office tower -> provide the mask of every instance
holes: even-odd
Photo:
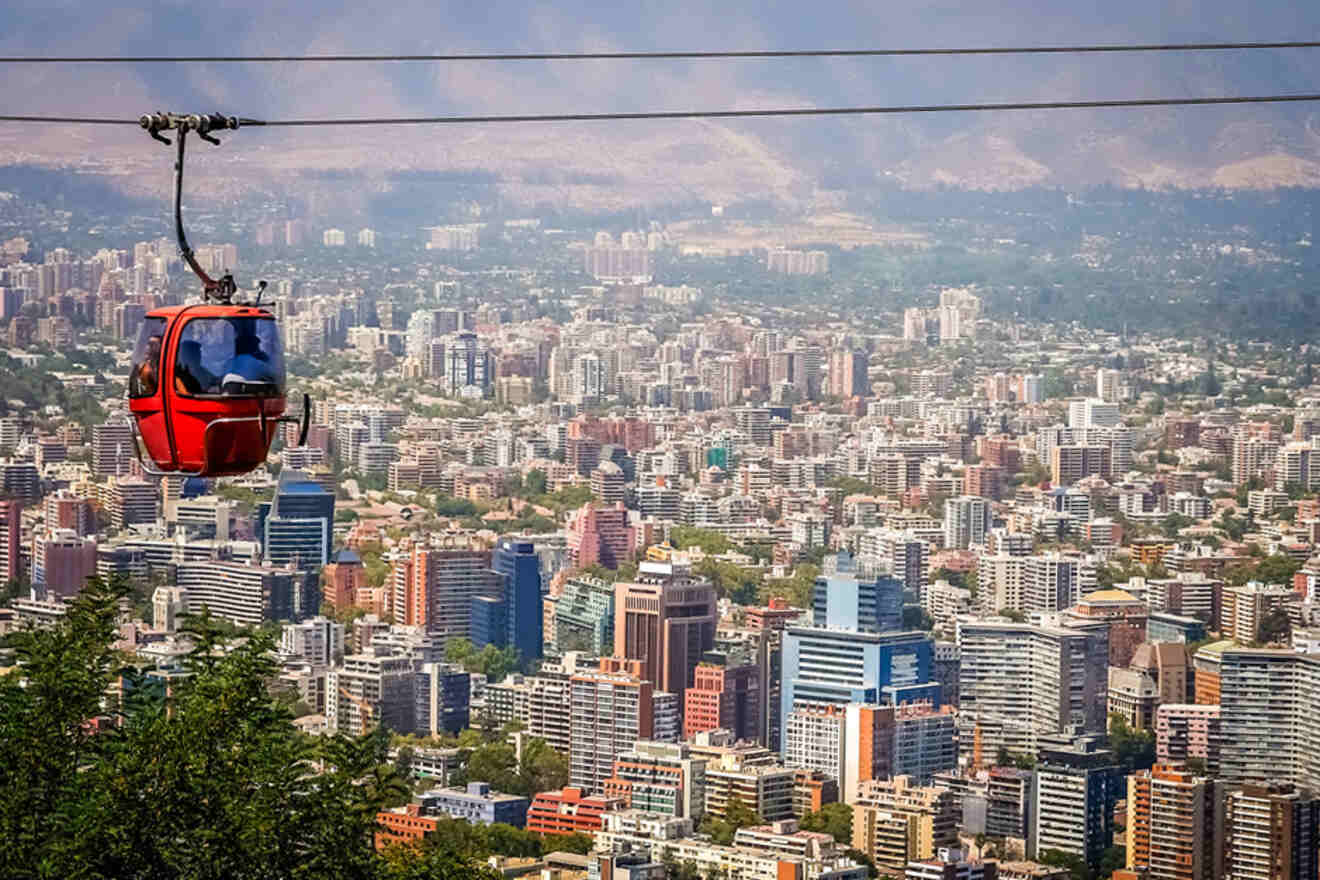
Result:
[[[319,610],[321,593],[317,573],[288,567],[279,568],[224,561],[197,560],[170,564],[170,583],[186,590],[188,614],[198,614],[205,606],[212,615],[245,625],[254,625],[281,620],[298,621],[315,616]]]
[[[282,627],[280,649],[281,654],[297,658],[303,662],[316,666],[331,666],[344,654],[344,625],[332,619],[317,616],[298,623],[289,623]]]
[[[582,436],[570,436],[565,439],[564,446],[564,462],[580,476],[589,477],[600,462],[601,449],[602,445],[599,440],[592,437]]]
[[[377,656],[370,654],[350,654],[344,657],[342,666],[332,667],[327,672],[326,720],[330,730],[352,736],[360,736],[378,725],[396,733],[412,733],[415,729],[414,661],[407,656]]]
[[[392,577],[390,604],[395,623],[423,627],[429,632],[449,638],[472,638],[472,600],[479,596],[497,597],[501,596],[502,576],[491,569],[492,554],[488,551],[472,550],[442,550],[419,546],[413,548],[410,555],[396,562]]]
[[[817,626],[868,632],[881,632],[901,629],[904,582],[887,574],[868,579],[859,575],[854,558],[845,551],[837,555],[834,573],[817,577],[813,589],[813,623]]]
[[[987,498],[966,495],[945,500],[944,511],[945,549],[966,549],[971,545],[983,545],[992,524],[990,502]]]
[[[704,812],[706,760],[692,757],[688,744],[639,740],[632,748],[619,754],[615,761],[612,775],[602,783],[604,797],[623,799],[626,808],[699,822]]]
[[[585,568],[598,564],[610,569],[615,569],[632,558],[634,551],[634,528],[629,525],[628,512],[621,502],[611,507],[598,507],[589,503],[572,514],[567,527],[569,556],[573,569]]]
[[[784,635],[782,688],[779,712],[782,730],[790,712],[803,705],[814,704],[883,703],[892,704],[927,699],[938,705],[940,701],[939,685],[933,683],[933,641],[928,634],[919,632],[864,633],[789,626]]]
[[[868,360],[864,353],[845,349],[832,351],[829,357],[829,394],[836,397],[866,396],[869,392],[870,388],[867,372]]]
[[[703,654],[713,648],[717,618],[715,590],[710,583],[693,577],[690,566],[672,562],[647,561],[640,564],[636,582],[615,584],[614,652],[617,656],[641,661],[641,676],[655,684],[656,689],[681,695],[692,683],[695,669]]]
[[[360,557],[355,551],[346,549],[334,554],[330,562],[322,570],[325,587],[324,599],[337,609],[342,609],[354,605],[357,600],[358,590],[368,587],[365,566]]]
[[[570,577],[563,583],[560,594],[553,602],[554,644],[559,652],[580,651],[596,656],[611,653],[614,643],[614,585],[593,576],[578,574]]]
[[[106,422],[92,427],[92,472],[95,477],[102,479],[108,476],[123,476],[129,474],[136,457],[133,445],[133,429],[126,420]]]
[[[1203,762],[1206,774],[1215,777],[1219,776],[1223,744],[1221,706],[1180,703],[1166,703],[1158,707],[1156,714],[1156,756],[1159,763],[1184,764],[1193,759]]]
[[[454,735],[470,726],[470,696],[471,676],[459,665],[436,662],[416,663],[413,679],[414,695],[414,730],[424,736]]]
[[[180,620],[186,613],[186,591],[173,587],[157,587],[152,596],[153,608],[153,626],[158,632],[173,633],[177,630]]]
[[[540,562],[532,542],[500,538],[492,554],[492,568],[502,581],[501,595],[507,629],[501,634],[497,644],[513,646],[524,663],[542,657],[543,641],[542,625],[543,619]]]
[[[31,584],[39,595],[43,594],[49,598],[71,598],[81,592],[87,578],[96,574],[96,561],[97,545],[94,539],[80,538],[73,530],[59,529],[40,529],[33,535]]]
[[[1091,733],[1106,730],[1108,646],[1104,629],[1081,629],[1002,622],[959,619],[957,641],[960,652],[959,697],[960,723],[966,732],[964,743],[978,742],[983,757],[991,760],[1001,747],[1016,753],[1033,753],[1041,736],[1076,727]]]
[[[1222,849],[1218,844],[1222,818],[1222,804],[1214,779],[1191,773],[1175,765],[1156,764],[1153,768],[1136,772],[1127,778],[1127,813],[1128,819],[1126,865],[1127,870],[1147,870],[1150,876],[1175,880],[1218,880],[1223,876]]]
[[[1227,792],[1224,813],[1225,864],[1223,876],[1229,880],[1254,880],[1259,877],[1274,880],[1314,880],[1320,872],[1317,867],[1317,850],[1320,845],[1320,800],[1312,791],[1300,790],[1290,784],[1275,783],[1268,785],[1249,785]]]
[[[872,858],[882,873],[904,871],[909,862],[934,858],[938,849],[957,845],[958,818],[953,808],[952,795],[949,789],[916,785],[909,777],[897,776],[891,780],[868,782],[862,786],[857,802],[853,806],[852,847]]]
[[[653,687],[651,681],[623,672],[599,672],[574,675],[571,679],[570,692],[571,717],[570,784],[587,792],[602,792],[605,781],[612,776],[615,758],[634,747],[638,740],[650,740],[653,735]]]
[[[1030,855],[1053,849],[1079,856],[1094,870],[1112,839],[1114,806],[1119,797],[1123,779],[1109,751],[1094,749],[1095,741],[1082,739],[1071,747],[1041,749],[1039,764],[1035,771],[1033,810],[1035,822],[1028,849]]]
[[[0,577],[7,581],[19,579],[22,575],[21,537],[22,525],[21,519],[22,503],[16,500],[0,500]],[[87,534],[74,529],[76,535],[84,536]],[[60,527],[68,528],[63,523],[59,523]],[[52,522],[48,516],[47,523]]]
[[[1299,654],[1289,649],[1254,649],[1227,647],[1220,653],[1219,696],[1222,742],[1220,772],[1226,783],[1257,784],[1273,781],[1284,781],[1320,790],[1320,714],[1316,709],[1320,685],[1320,655]],[[1197,678],[1199,692],[1201,673],[1198,665]]]
[[[274,499],[269,505],[263,504],[258,513],[257,531],[267,563],[276,566],[292,565],[303,569],[318,569],[329,561],[333,532],[335,497],[303,472],[291,470],[282,470]]]
[[[760,714],[763,702],[760,666],[748,656],[732,656],[709,652],[695,668],[692,683],[683,694],[683,737],[689,739],[701,732],[719,729],[728,730],[738,739],[754,741],[760,738],[762,727]]]

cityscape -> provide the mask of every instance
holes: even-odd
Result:
[[[788,200],[690,186],[681,198],[640,190],[587,198],[611,178],[553,184],[382,167],[370,186],[346,170],[241,184],[238,164],[186,183],[176,231],[164,193],[169,160],[151,144],[159,179],[145,194],[126,181],[147,165],[110,152],[99,169],[0,163],[0,832],[0,877],[308,877],[638,880],[1320,880],[1320,377],[1314,376],[1317,193],[1303,180],[1181,179],[1157,189],[1127,180],[1042,179],[1003,188],[875,174],[864,184],[820,178]],[[140,140],[183,139],[221,134],[226,155],[249,148],[237,120],[158,113],[142,117]]]

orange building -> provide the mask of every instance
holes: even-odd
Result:
[[[366,572],[364,564],[356,552],[351,550],[344,550],[335,554],[332,562],[323,567],[324,599],[337,609],[346,608],[356,603],[359,590],[367,587]]]
[[[377,813],[377,823],[382,827],[375,835],[375,845],[378,850],[393,843],[417,842],[437,830],[438,822],[436,818],[420,816],[420,805],[410,803],[397,810],[385,811]]]
[[[1131,870],[1157,870],[1158,876],[1179,880],[1216,880],[1223,875],[1222,854],[1216,845],[1216,787],[1211,779],[1195,776],[1174,765],[1157,764],[1149,770],[1139,771],[1128,777],[1127,786],[1128,823],[1126,869]]]
[[[603,823],[602,814],[625,808],[625,801],[619,797],[586,796],[581,788],[566,787],[560,791],[551,791],[539,793],[535,796],[528,811],[526,830],[536,833],[550,834],[591,833],[601,830]]]
[[[718,665],[702,662],[695,668],[693,684],[684,692],[683,734],[686,739],[705,731],[719,729],[730,730],[736,739],[754,740],[759,734],[760,722],[760,678],[758,666],[750,663],[741,665]]]

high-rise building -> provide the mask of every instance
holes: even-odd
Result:
[[[615,584],[614,652],[617,656],[641,661],[641,676],[654,683],[657,689],[677,694],[681,698],[686,688],[692,684],[696,667],[703,654],[713,648],[717,615],[715,590],[709,582],[695,578],[688,565],[647,560],[640,563],[636,582]]]
[[[974,496],[963,495],[956,498],[946,499],[944,509],[945,549],[966,549],[971,545],[983,545],[992,524],[991,503],[988,499]]]
[[[1119,797],[1122,777],[1109,751],[1094,749],[1095,741],[1084,739],[1070,748],[1046,748],[1041,750],[1039,763],[1035,771],[1033,810],[1035,821],[1027,852],[1036,854],[1052,849],[1081,857],[1094,871],[1112,840],[1114,806]]]
[[[1181,703],[1165,703],[1158,707],[1156,715],[1156,758],[1160,763],[1185,764],[1190,758],[1203,762],[1206,773],[1213,777],[1219,776],[1223,740],[1222,735],[1221,706]]]
[[[543,652],[543,631],[542,590],[540,562],[532,542],[501,538],[492,552],[492,568],[502,580],[502,598],[507,628],[498,644],[512,646],[524,662],[539,659]]]
[[[719,729],[731,731],[736,738],[752,741],[759,739],[762,727],[760,713],[762,706],[761,667],[749,658],[707,653],[694,669],[692,684],[684,690],[683,737],[689,739],[701,732]]]
[[[1051,477],[1054,484],[1061,486],[1071,485],[1089,476],[1109,477],[1112,472],[1112,447],[1106,444],[1071,443],[1054,446],[1050,450]]]
[[[317,616],[298,623],[289,623],[282,627],[280,649],[281,654],[297,658],[303,662],[316,666],[327,667],[334,664],[344,653],[344,624],[328,618]]]
[[[123,476],[129,474],[136,457],[134,450],[133,429],[127,421],[117,420],[93,426],[91,447],[93,476],[102,479],[109,476]]]
[[[156,486],[142,479],[121,478],[116,480],[111,487],[109,505],[110,522],[116,530],[122,530],[131,525],[153,523],[157,518],[160,493]]]
[[[895,707],[853,703],[843,707],[828,705],[804,705],[790,713],[786,720],[784,758],[785,766],[820,771],[838,780],[841,798],[848,803],[855,801],[861,788],[869,781],[902,775],[922,784],[929,783],[936,773],[954,768],[957,763],[955,720],[952,708],[934,709],[928,702],[916,702]]]
[[[633,748],[639,740],[650,740],[653,735],[653,687],[651,681],[625,672],[603,672],[574,675],[571,680],[570,693],[571,717],[570,784],[587,792],[602,792],[605,781],[611,777],[617,757]]]
[[[94,539],[79,537],[73,530],[61,529],[41,529],[34,534],[32,540],[32,560],[31,583],[38,593],[53,598],[71,598],[81,591],[87,578],[96,574],[97,543]]]
[[[503,577],[491,569],[492,553],[480,550],[436,549],[417,545],[408,556],[397,561],[392,574],[390,605],[395,621],[400,624],[423,627],[429,632],[451,638],[472,638],[472,601],[477,596],[501,597]]]
[[[939,685],[933,683],[933,641],[928,634],[920,632],[869,633],[790,626],[784,636],[781,702],[778,708],[782,730],[790,712],[803,705],[892,704],[928,699],[937,705],[941,699]]]
[[[453,735],[469,727],[471,676],[459,665],[436,662],[416,663],[413,679],[414,692],[414,730],[425,736]]]
[[[1127,778],[1127,843],[1126,864],[1127,870],[1146,870],[1150,876],[1175,880],[1218,880],[1223,876],[1222,849],[1218,844],[1222,818],[1222,806],[1214,779],[1190,773],[1176,765],[1156,764],[1153,768],[1136,772]]]
[[[813,623],[817,626],[868,632],[881,632],[901,629],[904,582],[890,575],[879,575],[872,578],[859,576],[854,558],[845,551],[837,555],[834,572],[817,577],[813,589]]]
[[[21,535],[22,527],[21,517],[22,509],[21,501],[13,500],[0,500],[0,577],[7,581],[19,579],[22,575]],[[84,537],[86,532],[79,532],[74,528],[74,533]],[[69,528],[61,523],[60,527]]]
[[[1254,880],[1259,877],[1276,880],[1314,880],[1320,872],[1317,866],[1317,851],[1320,846],[1320,799],[1311,791],[1301,790],[1290,784],[1276,783],[1268,785],[1249,785],[1227,792],[1224,814],[1224,877],[1228,880]]]
[[[266,561],[275,566],[293,565],[300,568],[317,570],[329,561],[333,535],[335,496],[302,472],[288,469],[281,471],[273,502],[261,506],[258,513],[257,530]]]
[[[554,642],[558,652],[581,651],[598,657],[612,652],[614,643],[614,588],[612,584],[593,576],[578,574],[570,577],[563,583],[560,594],[553,603]]]
[[[628,520],[628,511],[621,502],[609,507],[599,507],[589,503],[572,514],[568,524],[568,549],[572,567],[576,569],[586,568],[596,564],[615,570],[632,557],[634,550],[634,531]]]
[[[846,349],[831,351],[829,358],[829,394],[838,397],[866,396],[870,389],[867,372],[868,360],[864,353]]]
[[[415,729],[414,660],[405,656],[378,656],[371,654],[350,654],[344,657],[342,666],[330,667],[327,673],[326,719],[330,730],[360,737],[378,725],[397,733],[412,733]]]
[[[957,640],[960,653],[959,694],[959,722],[965,732],[964,743],[978,742],[983,755],[994,756],[1001,747],[1017,753],[1034,753],[1041,736],[1075,728],[1092,733],[1106,730],[1108,650],[1107,630],[1100,628],[1076,629],[1056,626],[959,619]]]
[[[256,625],[277,621],[300,621],[314,616],[319,612],[321,593],[317,572],[291,568],[253,565],[230,561],[198,560],[170,564],[168,582],[186,590],[187,613],[196,614],[207,608],[212,615],[243,625]]]
[[[1220,652],[1219,696],[1222,743],[1220,771],[1224,781],[1237,784],[1261,784],[1274,781],[1286,781],[1313,789],[1320,789],[1320,712],[1315,711],[1320,690],[1320,655],[1299,654],[1289,649],[1249,649],[1229,646]],[[1201,674],[1198,667],[1197,677],[1199,691]]]

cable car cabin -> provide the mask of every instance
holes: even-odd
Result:
[[[139,432],[141,448],[161,472],[211,477],[244,474],[263,464],[286,408],[284,359],[276,318],[262,307],[208,304],[160,308],[147,313],[134,354],[128,390],[129,403]]]

